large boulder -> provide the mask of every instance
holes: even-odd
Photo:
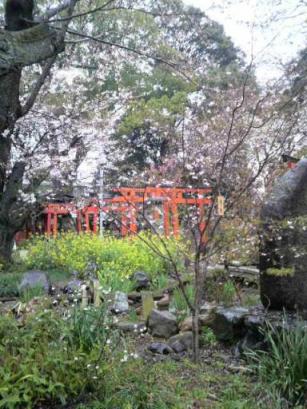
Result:
[[[264,306],[272,309],[307,310],[307,159],[300,160],[296,167],[279,178],[263,207],[261,214],[262,224],[260,258],[260,285],[261,299]]]
[[[37,271],[32,270],[34,271],[29,271],[23,274],[21,282],[19,286],[19,292],[21,293],[28,290],[32,289],[36,289],[41,288],[44,292],[49,293],[51,289],[51,285],[47,275],[45,272]]]
[[[230,342],[244,335],[246,331],[245,321],[244,321],[250,310],[242,307],[232,307],[226,308],[222,307],[218,307],[215,312],[213,321],[209,325],[212,329],[217,339],[221,341],[225,341]]]
[[[153,309],[148,318],[148,323],[147,325],[149,330],[152,335],[157,337],[168,338],[177,333],[178,333],[178,327],[176,319],[174,315],[167,311],[161,311]]]

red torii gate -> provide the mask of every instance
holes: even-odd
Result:
[[[126,187],[122,188],[111,189],[117,196],[110,199],[105,199],[101,205],[97,200],[92,200],[92,204],[79,209],[72,203],[64,204],[48,204],[43,212],[47,215],[46,226],[46,233],[56,235],[58,231],[58,216],[71,214],[76,216],[77,224],[77,232],[83,231],[83,223],[85,226],[85,231],[97,233],[100,213],[104,213],[115,212],[119,214],[121,227],[121,235],[125,236],[130,233],[133,234],[137,233],[138,228],[137,221],[137,215],[143,209],[144,205],[152,202],[162,205],[163,209],[163,223],[165,236],[170,236],[172,227],[172,233],[177,238],[180,234],[180,228],[178,210],[179,205],[197,206],[199,210],[199,226],[201,232],[205,227],[205,207],[212,205],[211,192],[213,191],[209,188],[181,188],[159,187],[148,187],[142,188]]]

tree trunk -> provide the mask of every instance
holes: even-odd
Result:
[[[193,359],[194,363],[198,363],[199,361],[199,312],[199,307],[196,302],[195,303],[195,305],[194,310],[192,314],[192,323],[193,343]],[[196,301],[196,295],[195,297],[195,301]]]
[[[7,226],[6,226],[0,222],[0,263],[4,263],[5,264],[11,261],[12,250],[13,250],[15,232]]]
[[[12,164],[12,135],[17,120],[23,115],[20,103],[20,84],[22,67],[28,65],[45,60],[63,50],[64,43],[62,35],[50,29],[45,25],[39,25],[30,29],[16,32],[0,31],[0,262],[5,263],[10,262],[16,232],[22,227],[26,214],[20,214],[25,213],[18,203],[18,199],[22,186],[25,168],[25,161],[18,161]]]
[[[204,297],[204,283],[206,267],[202,270],[199,259],[199,254],[196,258],[194,266],[195,282],[194,308],[192,315],[192,321],[193,343],[193,361],[198,364],[200,356],[199,355],[200,351],[199,339],[200,341],[199,332],[199,319],[200,307],[203,301]]]

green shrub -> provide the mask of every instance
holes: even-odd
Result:
[[[217,339],[212,329],[208,328],[209,327],[204,327],[201,332],[200,339],[200,343],[204,346],[215,346],[217,343]]]
[[[207,299],[228,305],[233,304],[237,297],[237,291],[234,283],[230,280],[225,281],[224,277],[216,277],[208,279],[205,283],[205,290]]]
[[[89,307],[84,309],[81,309],[77,307],[72,310],[71,316],[67,323],[67,326],[65,330],[65,336],[69,346],[80,349],[84,352],[89,353],[97,344],[102,348],[108,343],[110,335],[110,328],[112,324],[111,316],[106,313],[106,309],[102,307],[98,309]],[[111,333],[114,337],[114,332]]]
[[[152,281],[153,287],[153,288],[157,290],[161,290],[166,289],[169,283],[169,279],[168,275],[164,274],[161,274],[154,277]]]
[[[80,326],[87,324],[88,315],[84,312],[83,318],[78,317],[79,324],[76,324],[76,316],[64,319],[54,312],[50,311],[31,315],[22,327],[18,327],[18,322],[8,316],[0,316],[0,408],[11,409],[40,407],[46,405],[54,406],[78,399],[83,393],[89,393],[95,390],[99,381],[100,383],[99,392],[103,393],[104,378],[106,367],[105,365],[108,347],[102,340],[110,339],[110,332],[104,324],[100,329],[99,313],[91,322],[91,326],[99,327],[99,331],[89,328],[89,333],[79,330]]]
[[[13,273],[7,272],[9,273],[0,272],[0,297],[15,297],[19,295],[19,293],[18,286],[21,280],[21,274],[17,273]]]
[[[38,285],[30,288],[25,288],[20,294],[20,298],[22,302],[26,303],[33,299],[35,297],[39,297],[46,293],[43,287]]]
[[[279,329],[275,329],[270,326],[267,337],[269,348],[267,352],[251,352],[248,354],[252,361],[252,366],[256,371],[262,384],[270,391],[273,396],[280,396],[281,399],[285,399],[289,403],[288,407],[294,407],[295,405],[304,404],[307,392],[307,328],[301,323],[294,328],[290,329],[286,327]]]
[[[130,291],[132,284],[129,278],[136,270],[141,270],[147,273],[153,279],[161,274],[167,274],[174,269],[169,260],[169,254],[181,269],[183,244],[179,240],[162,238],[167,250],[158,236],[143,233],[137,236],[120,239],[108,236],[102,238],[96,235],[67,233],[54,238],[38,237],[33,238],[27,246],[27,255],[24,262],[27,268],[38,268],[46,270],[55,269],[78,273],[81,278],[90,273],[98,275],[100,281],[103,287],[115,290]]]
[[[226,281],[222,286],[221,292],[220,295],[220,300],[218,300],[226,305],[230,305],[235,301],[237,294],[236,288],[234,283],[231,281]]]

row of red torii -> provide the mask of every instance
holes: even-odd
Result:
[[[74,203],[51,203],[46,205],[44,212],[46,216],[45,227],[45,232],[49,235],[57,235],[58,231],[58,217],[64,215],[70,215],[76,217],[76,227],[78,232],[90,232],[97,233],[99,229],[99,218],[100,214],[107,214],[112,211],[117,214],[117,218],[120,222],[121,235],[124,236],[137,233],[138,229],[137,217],[143,210],[145,205],[153,203],[162,207],[164,235],[168,236],[172,234],[177,238],[180,234],[179,206],[197,206],[199,217],[199,228],[201,232],[205,227],[205,208],[212,204],[211,194],[212,190],[209,188],[182,188],[160,187],[149,187],[141,188],[126,187],[122,188],[111,189],[114,197],[103,200],[101,206],[98,200],[92,202],[88,205],[78,209]],[[156,221],[160,218],[160,214],[155,214]]]

